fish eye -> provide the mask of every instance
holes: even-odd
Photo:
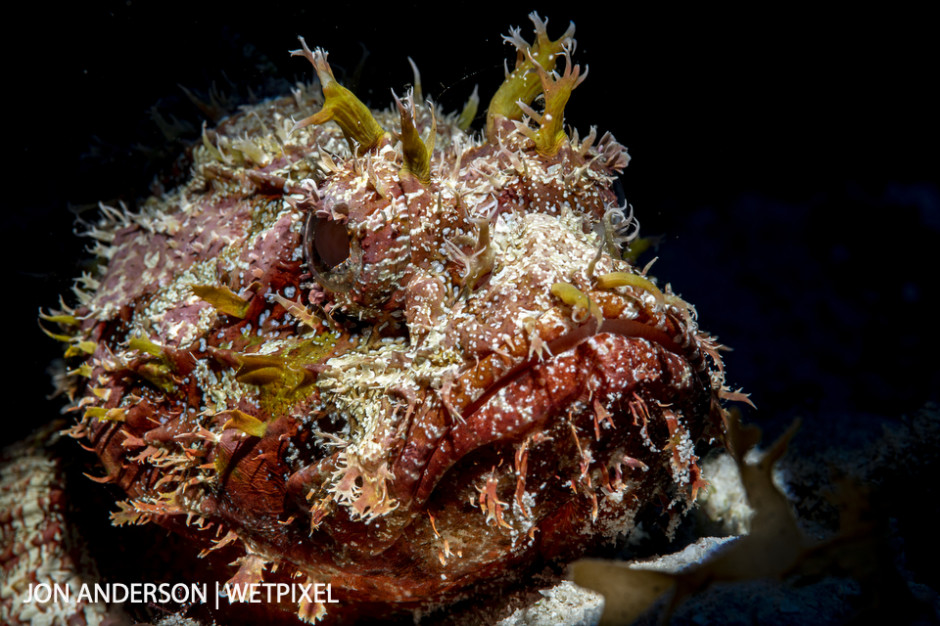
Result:
[[[307,266],[314,278],[325,288],[335,292],[348,291],[358,279],[361,262],[361,253],[356,242],[351,238],[346,223],[328,218],[319,217],[312,211],[307,218],[304,231],[304,249]]]
[[[344,225],[332,220],[321,220],[314,226],[313,245],[313,253],[317,259],[330,270],[349,258],[350,250],[348,233]]]

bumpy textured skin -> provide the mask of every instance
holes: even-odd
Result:
[[[97,572],[87,553],[82,539],[66,519],[67,487],[60,461],[52,452],[48,443],[52,433],[45,430],[0,451],[0,582],[0,623],[16,626],[23,624],[71,624],[78,626],[103,624],[109,619],[108,606],[77,599],[81,584],[98,582]],[[26,603],[29,584],[51,583],[71,589],[70,602]]]
[[[645,279],[599,284],[598,276],[640,274],[618,251],[632,226],[610,186],[629,158],[611,135],[567,138],[554,124],[542,144],[528,121],[491,114],[486,139],[460,131],[456,116],[436,114],[436,141],[427,182],[393,133],[353,150],[336,123],[291,125],[323,105],[318,89],[302,87],[292,96],[248,108],[206,133],[194,151],[192,181],[129,212],[107,209],[88,233],[99,240],[100,273],[79,279],[77,308],[50,317],[70,346],[70,390],[83,417],[71,431],[101,458],[103,478],[127,493],[112,518],[116,524],[153,522],[191,537],[197,548],[234,558],[232,582],[290,579],[331,584],[339,604],[278,607],[306,619],[439,606],[491,587],[524,579],[535,567],[576,557],[599,543],[630,533],[637,512],[656,506],[675,519],[691,505],[700,483],[695,445],[722,439],[723,374],[715,343],[698,330],[691,306]],[[380,127],[397,133],[406,117],[425,135],[432,123],[428,107],[406,101],[398,110],[373,113]],[[538,72],[544,87],[556,81],[577,86],[566,55],[564,76]],[[535,54],[514,30],[520,65]],[[538,41],[548,41],[536,18]]]

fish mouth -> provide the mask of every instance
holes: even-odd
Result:
[[[706,363],[693,336],[675,318],[661,316],[658,327],[632,319],[592,317],[544,343],[546,356],[529,357],[502,373],[471,401],[461,406],[447,405],[452,423],[424,466],[414,497],[418,503],[428,498],[448,471],[466,456],[484,447],[518,446],[525,440],[565,422],[593,438],[602,429],[593,414],[602,413],[616,432],[614,439],[603,443],[604,448],[615,448],[623,443],[628,431],[637,430],[637,406],[659,403],[654,413],[674,402],[676,413],[685,413],[694,441],[707,427],[711,390]],[[666,423],[655,425],[665,439]],[[466,374],[468,379],[473,377],[475,369],[486,366],[482,363]],[[627,428],[620,428],[621,423],[631,422]]]
[[[642,322],[616,318],[598,321],[592,317],[569,332],[547,342],[548,353],[558,355],[573,349],[593,337],[605,333],[635,338],[641,338],[657,344],[666,350],[683,357],[685,352],[667,333]],[[462,419],[466,420],[483,406],[496,394],[543,361],[542,357],[534,357],[517,364],[486,389],[478,398],[466,406],[461,412]]]

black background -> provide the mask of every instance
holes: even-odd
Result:
[[[726,358],[729,382],[750,392],[760,410],[746,415],[776,432],[798,414],[809,429],[815,420],[846,419],[862,413],[890,420],[938,396],[936,308],[931,304],[940,245],[940,192],[937,185],[936,41],[925,14],[802,9],[792,4],[750,10],[606,8],[585,1],[564,8],[540,7],[555,38],[571,19],[577,23],[577,62],[590,65],[590,76],[573,94],[566,120],[584,134],[591,124],[612,132],[634,157],[621,182],[646,234],[663,236],[652,273],[697,306],[702,327],[735,349]],[[290,6],[274,2],[209,7],[178,3],[109,2],[95,8],[24,6],[25,18],[9,20],[4,45],[3,203],[4,279],[2,354],[4,382],[3,440],[14,439],[55,415],[61,404],[44,400],[52,388],[44,369],[61,349],[37,329],[36,312],[67,293],[90,241],[73,236],[73,208],[143,198],[155,173],[168,170],[182,145],[165,140],[150,117],[151,106],[199,128],[203,118],[178,85],[205,96],[213,83],[226,94],[284,92],[290,82],[313,76],[308,62],[288,55],[299,35],[328,49],[336,71],[355,68],[364,43],[370,53],[357,93],[374,107],[384,107],[411,82],[408,54],[420,65],[425,93],[454,111],[478,82],[484,106],[502,78],[502,60],[515,54],[499,37],[516,24],[530,40],[529,6],[385,3],[382,9]]]

